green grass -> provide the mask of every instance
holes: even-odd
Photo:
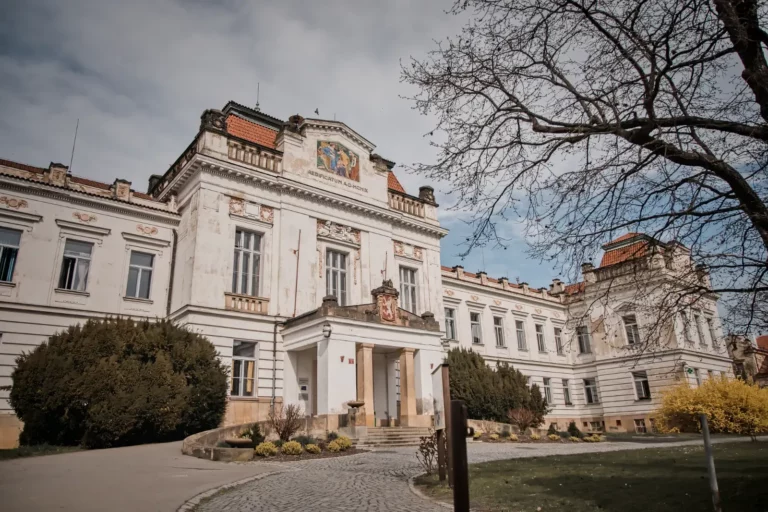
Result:
[[[74,446],[56,446],[44,444],[42,445],[26,446],[22,446],[18,448],[10,449],[0,449],[0,460],[16,459],[17,458],[37,456],[58,454],[63,453],[69,453],[81,450],[81,448]]]
[[[508,460],[470,465],[470,499],[473,510],[526,512],[531,511],[552,512],[653,512],[710,511],[712,507],[703,447],[694,446]],[[715,461],[724,512],[765,512],[768,508],[768,443],[764,442],[719,444],[714,447]],[[438,482],[436,477],[420,477],[416,482],[427,495],[448,502],[452,502],[452,490]]]

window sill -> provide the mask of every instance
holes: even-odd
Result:
[[[590,406],[599,406],[600,404],[599,402],[596,402],[592,403],[585,403],[585,406],[589,407]]]
[[[229,399],[233,401],[258,401],[260,397],[256,396],[247,396],[229,395]]]
[[[638,398],[634,401],[637,402],[648,402],[652,400],[652,398],[650,397],[644,397],[642,398]]]
[[[556,353],[557,356],[561,357],[565,357],[565,354],[563,353]]]
[[[508,346],[504,345],[496,345],[496,348],[499,349],[508,350],[509,348]]]
[[[528,349],[526,348],[522,348],[518,347],[518,351],[523,352],[528,352]]]
[[[447,338],[443,340],[445,341],[443,342],[458,343],[459,343],[459,340],[451,338]]]
[[[474,343],[473,341],[472,346],[484,346],[484,343]]]
[[[154,300],[135,297],[124,296],[122,300],[132,302],[137,302],[149,304],[153,304],[155,302],[153,301]]]
[[[75,295],[79,296],[88,297],[90,296],[90,293],[86,291],[68,290],[70,289],[55,288],[55,292],[58,293]]]
[[[572,403],[565,403],[564,405],[567,407],[572,407],[575,405]]]
[[[542,354],[550,354],[548,353],[550,352],[546,351],[539,350],[539,353]]]
[[[8,288],[12,288],[16,287],[16,283],[15,282],[7,281],[0,281],[0,288],[4,287]]]

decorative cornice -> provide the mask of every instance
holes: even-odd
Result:
[[[111,229],[102,227],[68,221],[61,219],[56,219],[55,222],[61,228],[70,231],[74,231],[100,236],[106,236],[111,233]]]
[[[317,119],[302,119],[302,122],[299,128],[301,130],[308,128],[313,128],[322,130],[339,132],[363,147],[370,152],[375,149],[375,145],[353,130],[343,122]]]
[[[153,238],[150,236],[143,235],[125,232],[122,232],[122,237],[127,241],[128,241],[145,245],[150,245],[160,247],[168,247],[172,243],[168,240]]]
[[[23,226],[27,231],[31,230],[33,224],[41,221],[44,218],[40,215],[0,208],[0,219],[5,220],[11,223]]]

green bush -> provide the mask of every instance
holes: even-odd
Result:
[[[12,374],[13,384],[10,395],[10,403],[25,426],[21,435],[21,444],[79,445],[94,448],[167,441],[217,427],[220,423],[226,407],[227,371],[218,358],[213,345],[202,336],[165,320],[154,322],[118,319],[92,320],[54,335],[31,352],[18,357]]]
[[[295,441],[290,441],[283,444],[281,448],[281,453],[288,455],[300,455],[303,451],[303,447],[299,442]]]
[[[547,433],[548,436],[553,435],[558,435],[558,433],[557,428],[556,428],[554,423],[550,423]]]
[[[351,439],[345,436],[339,436],[335,441],[340,445],[341,451],[345,451],[353,446],[352,445]]]
[[[301,446],[305,447],[310,444],[317,444],[317,440],[312,437],[313,436],[305,435],[300,435],[293,438],[292,441],[295,441],[301,444]]]
[[[528,409],[534,412],[534,426],[540,425],[549,409],[538,387],[534,385],[529,388],[524,375],[504,362],[493,369],[488,366],[482,356],[470,350],[456,348],[449,351],[446,359],[451,368],[450,391],[452,399],[463,400],[468,408],[468,418],[472,419],[508,422],[508,411],[516,409]]]
[[[313,454],[317,454],[321,453],[321,449],[318,445],[314,444],[306,444],[305,449],[308,453]]]
[[[333,431],[329,432],[328,432],[326,439],[326,442],[330,443],[331,442],[335,440],[339,437],[337,432]]]
[[[266,436],[262,435],[258,423],[254,423],[252,426],[246,429],[240,433],[239,437],[244,438],[251,439],[255,445],[257,445],[264,441],[265,437]]]
[[[263,457],[267,457],[274,456],[278,453],[278,449],[273,442],[262,442],[254,450],[256,455]]]
[[[333,440],[328,444],[327,449],[330,452],[334,453],[342,451],[341,445],[339,444],[338,440]]]
[[[583,435],[579,429],[573,421],[569,423],[567,431],[570,437],[574,437],[579,438],[583,437]]]

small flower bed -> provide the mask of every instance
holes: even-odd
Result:
[[[261,442],[255,449],[255,454],[261,457],[268,457],[275,456],[278,452],[278,450],[274,443],[270,442]]]
[[[531,434],[529,437],[530,440],[533,441],[539,441],[541,438],[541,436],[537,434]]]

